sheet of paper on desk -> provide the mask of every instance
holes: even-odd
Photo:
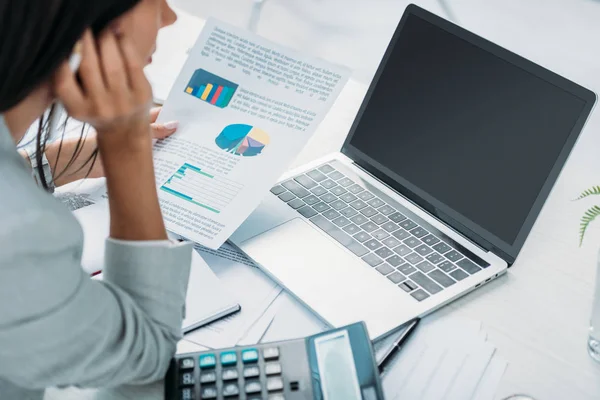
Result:
[[[221,284],[234,294],[241,307],[241,311],[223,319],[185,335],[185,339],[194,343],[211,348],[218,348],[234,346],[243,338],[253,325],[265,312],[281,291],[281,287],[271,280],[238,251],[227,243],[217,252],[197,245],[196,249],[220,280]]]
[[[180,122],[177,134],[156,144],[154,158],[161,203],[168,229],[189,239],[213,249],[219,248],[256,207],[308,141],[330,108],[348,79],[348,71],[332,64],[306,56],[273,43],[247,31],[212,20],[208,20],[178,77],[158,119],[159,123],[175,120]]]

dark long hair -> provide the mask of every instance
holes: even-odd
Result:
[[[0,0],[0,113],[7,111],[22,101],[41,84],[48,81],[56,70],[70,55],[71,51],[86,29],[90,27],[95,34],[103,30],[110,22],[135,6],[141,0]],[[40,117],[36,141],[36,157],[42,185],[47,189],[41,164],[42,157],[48,137],[48,121],[54,110],[53,106],[48,113]],[[81,150],[84,138],[83,129],[82,134],[67,168],[71,166]]]

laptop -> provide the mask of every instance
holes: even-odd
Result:
[[[596,94],[564,78],[412,4],[403,15],[340,152],[295,169],[271,190],[260,206],[234,234],[230,240],[258,263],[259,267],[332,326],[337,327],[364,320],[373,340],[414,318],[429,313],[504,274],[514,262],[596,102]]]

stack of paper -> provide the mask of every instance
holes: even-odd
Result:
[[[382,380],[385,397],[389,400],[399,399],[440,400],[493,400],[499,383],[507,366],[507,362],[496,355],[496,348],[489,342],[480,322],[447,318],[441,319],[434,316],[424,319],[394,360],[385,370]],[[398,335],[392,335],[387,341],[394,341]]]

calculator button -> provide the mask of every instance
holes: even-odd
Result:
[[[256,366],[250,366],[252,367],[248,367],[244,368],[244,370],[243,374],[245,378],[258,377],[260,373],[260,371],[258,367]]]
[[[265,368],[265,374],[268,375],[276,375],[281,374],[282,368],[280,363],[276,362],[269,362],[271,363],[266,363]]]
[[[194,394],[194,389],[193,387],[191,388],[185,388],[181,389],[179,399],[182,400],[193,400],[195,399]]]
[[[194,376],[194,372],[184,372],[186,373],[182,373],[180,377],[180,384],[181,386],[188,385],[194,385],[195,381]]]
[[[267,390],[270,391],[275,391],[282,390],[283,388],[283,381],[281,377],[272,377],[267,379]]]
[[[266,360],[277,359],[279,356],[279,349],[276,347],[271,347],[269,348],[265,348],[263,351],[263,358]]]
[[[222,393],[224,397],[238,396],[239,392],[239,388],[237,384],[231,383],[223,386],[223,390]]]
[[[248,349],[242,351],[242,361],[245,363],[250,363],[257,362],[259,357],[258,352],[256,349]]]
[[[268,400],[285,400],[285,398],[283,394],[281,393],[277,393],[269,395]]]
[[[261,386],[260,382],[256,381],[249,381],[251,382],[247,382],[245,386],[245,392],[249,394],[261,392],[262,389]]]
[[[203,355],[199,355],[199,367],[202,368],[211,368],[215,367],[216,363],[216,357],[212,354],[207,354]]]
[[[221,361],[221,365],[225,366],[234,365],[237,363],[237,355],[235,351],[228,351],[230,352],[225,352],[221,353],[220,357]]]
[[[212,386],[208,386],[210,387],[206,387],[202,388],[201,393],[201,398],[204,399],[213,399],[217,398],[217,391],[216,387]]]
[[[179,360],[179,367],[181,370],[188,369],[193,369],[194,367],[194,359],[192,358],[184,358]]]
[[[229,369],[224,369],[222,372],[222,380],[226,381],[229,380],[233,380],[238,378],[238,373],[237,369],[233,368],[227,368]]]
[[[205,372],[200,375],[200,382],[203,383],[212,383],[216,381],[216,373],[213,371],[209,371],[211,372]]]

